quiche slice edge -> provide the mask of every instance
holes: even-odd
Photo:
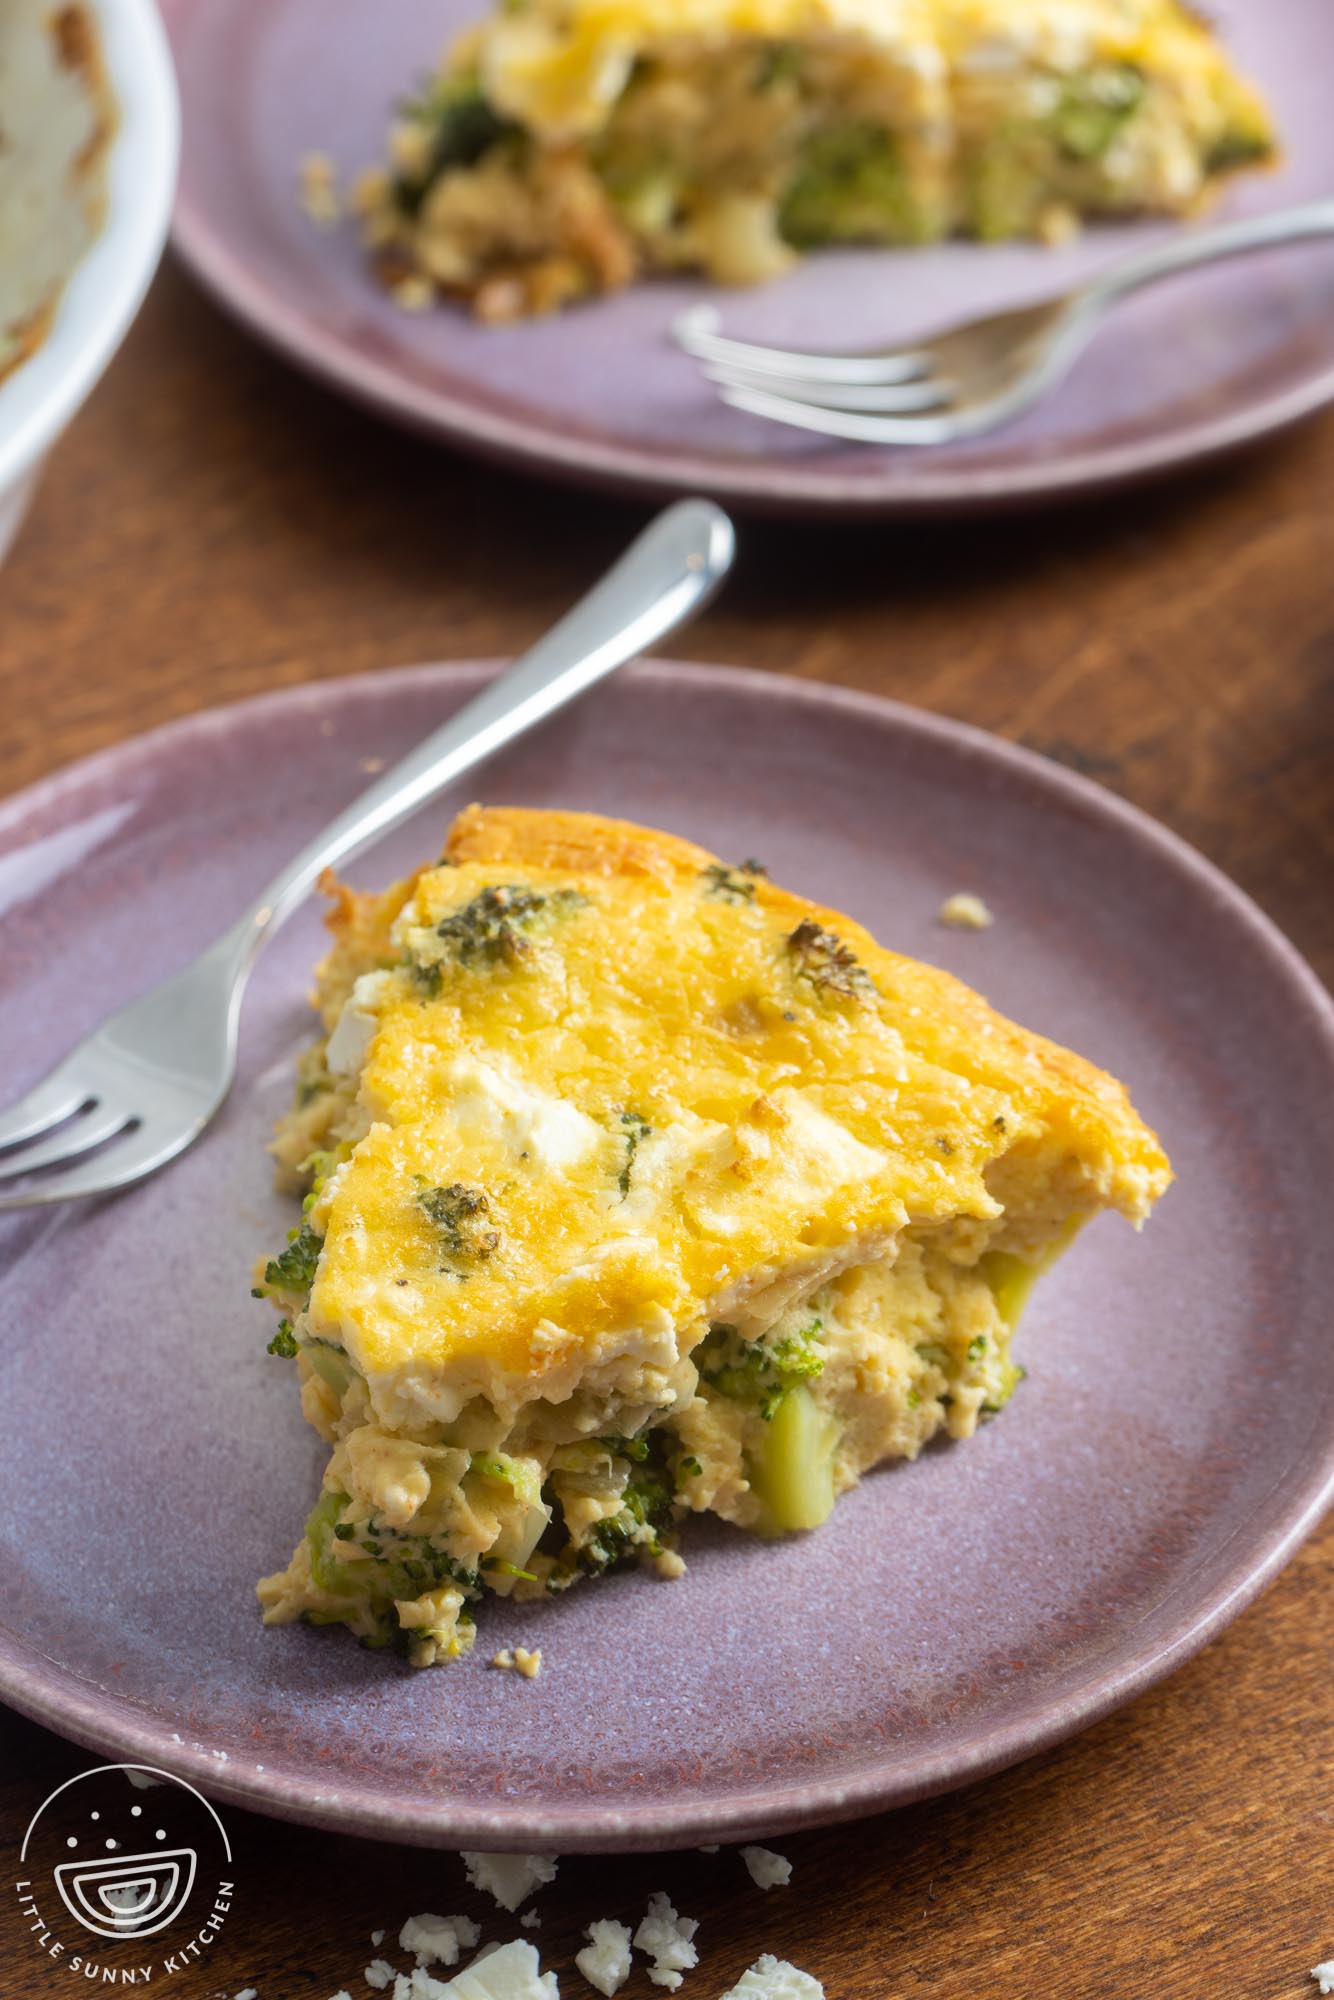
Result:
[[[1077,1056],[1010,1024],[952,976],[882,949],[860,926],[671,835],[591,815],[471,807],[453,824],[441,863],[374,897],[331,884],[333,947],[318,974],[325,1037],[302,1060],[296,1103],[274,1140],[281,1173],[307,1191],[307,1217],[259,1285],[285,1313],[274,1348],[296,1356],[304,1413],[333,1449],[320,1498],[288,1569],[260,1584],[266,1619],[345,1623],[370,1644],[401,1642],[417,1665],[453,1657],[472,1643],[472,1604],[485,1592],[536,1599],[635,1559],[678,1574],[673,1531],[688,1513],[709,1511],[762,1535],[814,1527],[872,1464],[915,1454],[937,1432],[962,1439],[1013,1392],[1012,1333],[1031,1285],[1090,1215],[1111,1206],[1139,1224],[1171,1178],[1166,1158],[1117,1083]]]
[[[516,0],[506,0],[456,40],[438,71],[391,125],[385,165],[363,174],[352,195],[377,272],[404,306],[422,307],[441,295],[466,299],[486,321],[520,319],[624,286],[645,274],[699,271],[721,283],[753,284],[783,272],[807,249],[836,242],[915,246],[954,235],[1063,241],[1090,217],[1193,213],[1231,173],[1273,161],[1278,148],[1269,111],[1206,22],[1181,0]]]

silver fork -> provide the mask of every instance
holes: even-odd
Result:
[[[1064,296],[953,326],[908,348],[884,348],[848,354],[800,352],[731,339],[718,332],[714,309],[697,307],[679,317],[672,330],[677,343],[698,360],[726,403],[748,412],[834,437],[879,444],[936,445],[971,437],[997,428],[1028,409],[1062,378],[1112,308],[1128,294],[1179,272],[1250,252],[1334,233],[1334,200],[1326,199],[1180,236],[1115,264]]]
[[[733,562],[734,536],[728,516],[710,502],[680,501],[653,521],[600,582],[535,646],[335,818],[277,876],[238,920],[188,967],[111,1016],[0,1120],[0,1212],[105,1193],[150,1175],[189,1145],[221,1105],[234,1075],[240,1001],[261,948],[306,896],[323,870],[358,853],[456,780],[681,624],[713,594]]]

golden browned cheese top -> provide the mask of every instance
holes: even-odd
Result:
[[[380,907],[396,914],[383,953],[394,965],[361,981],[348,1004],[367,1036],[359,1091],[372,1125],[311,1212],[326,1239],[311,1303],[312,1324],[342,1339],[368,1375],[503,1371],[517,1387],[612,1353],[688,1345],[716,1317],[787,1277],[802,1283],[878,1251],[904,1224],[997,1214],[985,1170],[1001,1156],[1077,1162],[1103,1202],[1138,1219],[1170,1178],[1165,1157],[1116,1082],[1079,1058],[1008,1023],[953,977],[882,949],[859,926],[672,836],[590,815],[469,808],[452,827],[444,859]],[[361,923],[363,954],[373,933],[348,901],[334,926]]]

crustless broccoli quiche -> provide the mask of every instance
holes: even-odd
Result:
[[[388,166],[364,176],[355,196],[380,272],[405,305],[427,304],[436,293],[464,296],[485,319],[513,319],[624,285],[643,272],[699,269],[724,282],[755,282],[783,270],[802,249],[833,242],[913,245],[961,232],[987,239],[1065,236],[1084,216],[1190,212],[1230,170],[1271,157],[1275,137],[1262,101],[1235,72],[1203,19],[1179,0],[507,0],[455,44],[438,76],[400,114],[391,132]]]
[[[317,994],[326,1034],[301,1061],[296,1102],[275,1140],[282,1172],[306,1192],[306,1215],[260,1286],[284,1314],[271,1350],[295,1358],[304,1412],[332,1449],[321,1492],[288,1568],[258,1586],[268,1621],[342,1622],[371,1644],[400,1641],[419,1666],[454,1657],[472,1644],[472,1605],[486,1592],[535,1600],[634,1560],[679,1575],[674,1531],[689,1512],[711,1512],[765,1537],[817,1526],[871,1465],[916,1454],[939,1431],[961,1439],[1006,1403],[1021,1373],[1009,1349],[1031,1283],[1100,1208],[1140,1222],[1171,1179],[1165,1156],[1117,1083],[1082,1060],[1010,1024],[949,975],[884,950],[853,922],[775,887],[755,861],[729,866],[677,837],[589,815],[472,807],[453,824],[442,861],[377,897],[339,888]]]

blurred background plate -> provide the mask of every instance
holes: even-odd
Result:
[[[502,329],[479,327],[455,307],[408,315],[376,291],[350,225],[328,235],[315,229],[297,204],[297,164],[308,151],[328,152],[346,176],[380,157],[392,106],[425,74],[457,27],[487,10],[480,0],[165,0],[184,101],[185,146],[174,241],[202,281],[253,330],[325,381],[404,424],[531,471],[649,493],[698,490],[766,509],[912,514],[985,508],[1111,486],[1234,447],[1294,421],[1334,396],[1334,244],[1309,245],[1182,278],[1126,304],[1049,402],[991,438],[943,448],[891,450],[835,444],[726,409],[666,336],[675,312],[704,297],[720,298],[729,332],[802,347],[898,340],[954,318],[1059,292],[1127,249],[1156,240],[1175,224],[1098,227],[1071,247],[950,245],[904,252],[826,251],[766,289],[720,295],[698,281],[654,282],[547,321]],[[1243,178],[1216,214],[1271,208],[1334,191],[1334,128],[1327,81],[1334,73],[1334,7],[1326,0],[1221,0],[1209,10],[1230,50],[1270,95],[1288,157],[1278,173]]]
[[[99,1206],[0,1217],[0,1697],[86,1745],[167,1768],[231,1802],[349,1832],[426,1843],[545,1851],[682,1846],[855,1816],[948,1789],[1060,1740],[1172,1670],[1249,1601],[1313,1526],[1334,1485],[1334,1380],[1325,1249],[1334,1161],[1334,1010],[1312,975],[1252,904],[1187,847],[1089,783],[962,726],[854,694],[743,672],[638,666],[488,770],[485,797],[643,817],[733,856],[758,852],[792,889],[848,909],[893,946],[949,966],[1014,1015],[1121,1074],[1171,1152],[1180,1179],[1142,1238],[1104,1218],[1039,1289],[1018,1341],[1029,1375],[1006,1412],[969,1441],[872,1474],[816,1535],[766,1544],[715,1523],[687,1527],[688,1574],[677,1584],[629,1573],[537,1608],[488,1603],[473,1658],[421,1674],[334,1631],[260,1627],[253,1581],[288,1558],[327,1454],[301,1421],[289,1366],[265,1354],[273,1316],[247,1293],[253,1260],[281,1241],[294,1206],[273,1194],[264,1146],[312,1021],[305,999],[322,933],[308,907],[265,955],[246,1001],[239,1083],[202,1142],[155,1180]],[[194,953],[311,831],[476,688],[486,669],[430,668],[302,687],[176,724],[69,770],[0,808],[0,1037],[7,1090],[22,1090],[101,1015]],[[438,850],[443,804],[419,816],[353,872],[380,883]],[[998,919],[985,934],[941,930],[935,911],[959,888],[981,890]],[[540,1643],[540,1680],[488,1672],[491,1650]]]

